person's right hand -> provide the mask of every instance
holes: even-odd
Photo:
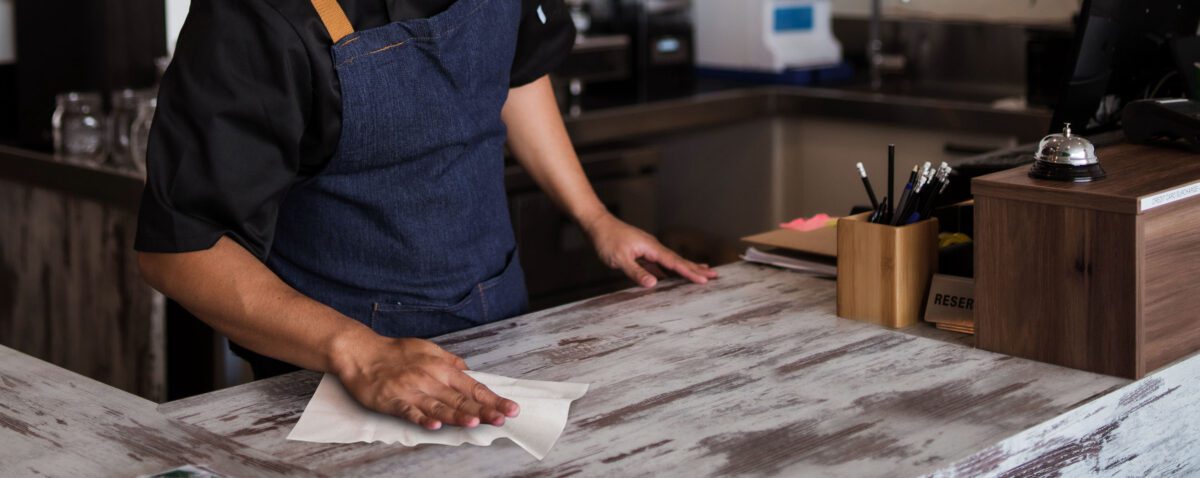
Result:
[[[359,403],[373,410],[403,418],[430,430],[437,430],[445,423],[469,428],[485,423],[497,426],[503,425],[505,418],[518,416],[519,408],[515,402],[500,397],[482,384],[463,373],[467,368],[465,361],[427,340],[415,339],[393,339],[376,336],[357,344],[338,368],[335,373],[349,392]]]

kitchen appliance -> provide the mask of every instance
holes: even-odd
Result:
[[[592,0],[592,31],[597,33],[626,34],[631,39],[632,53],[630,60],[632,75],[630,80],[611,84],[593,91],[605,96],[631,97],[641,101],[678,97],[691,94],[694,90],[694,35],[691,10],[692,0]]]
[[[833,66],[842,63],[842,47],[831,31],[831,2],[827,0],[695,0],[693,9],[697,34],[697,63],[701,68],[722,70],[780,74],[789,70]]]
[[[553,82],[560,109],[572,117],[580,116],[583,110],[583,98],[587,85],[598,83],[627,81],[631,76],[630,36],[624,34],[604,35],[581,35],[577,38],[572,52],[552,74]]]
[[[1041,140],[1035,153],[1035,161],[1028,174],[1032,178],[1079,182],[1089,182],[1102,179],[1107,175],[1097,159],[1094,145],[1085,138],[1072,133],[1070,123],[1065,123],[1062,133],[1051,134]]]

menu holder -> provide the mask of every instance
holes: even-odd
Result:
[[[837,230],[837,251],[838,267],[837,290],[837,316],[844,318],[858,320],[894,328],[905,328],[920,321],[932,276],[937,269],[938,222],[935,217],[900,227],[867,222],[870,212],[839,219]]]

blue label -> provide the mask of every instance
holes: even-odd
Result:
[[[802,6],[795,6],[777,7],[774,11],[774,32],[782,32],[809,31],[813,29],[814,15],[812,5],[804,5]]]

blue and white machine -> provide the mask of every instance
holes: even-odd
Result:
[[[844,69],[841,45],[832,34],[830,0],[692,0],[697,46],[697,65],[702,71],[741,72],[753,75],[787,75],[789,71],[812,71]]]

